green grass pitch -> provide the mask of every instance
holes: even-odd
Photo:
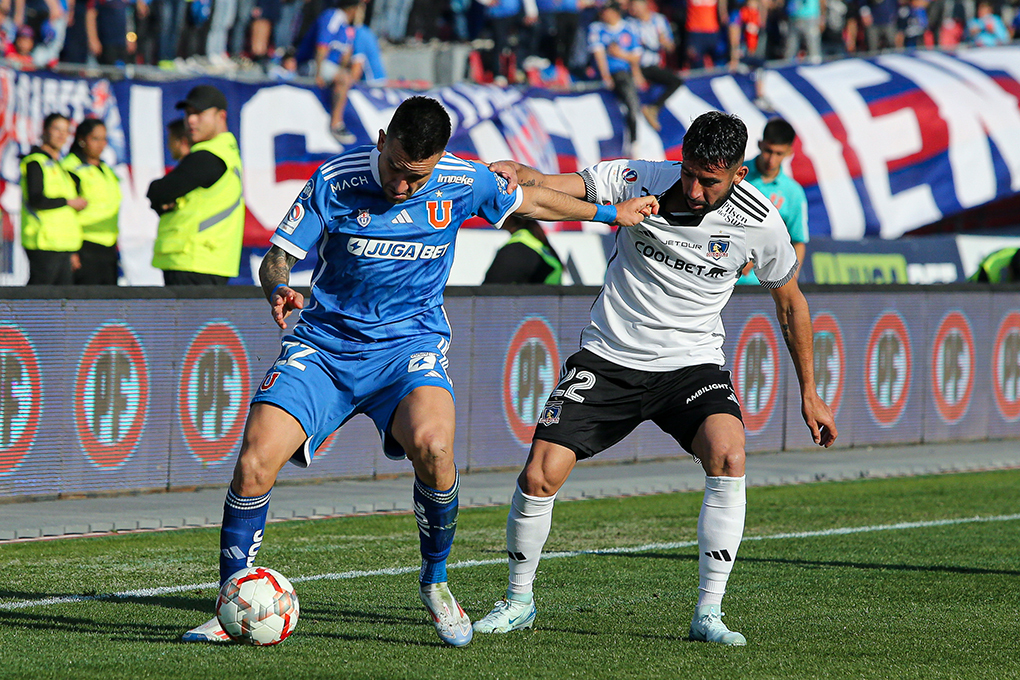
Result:
[[[180,633],[212,616],[215,578],[218,531],[206,529],[0,545],[0,678],[158,678],[162,680],[277,678],[701,678],[742,680],[746,678],[1020,678],[1020,470],[749,489],[745,537],[724,604],[725,623],[747,635],[747,648],[725,648],[686,640],[697,584],[696,522],[702,494],[689,493],[557,503],[547,552],[563,553],[543,561],[535,588],[539,611],[535,629],[503,636],[479,636],[464,650],[441,646],[416,595],[417,535],[412,515],[384,515],[270,524],[258,562],[295,580],[302,612],[295,634],[273,648],[180,644]],[[451,562],[467,562],[450,570],[450,586],[473,619],[484,615],[505,590],[504,532],[506,507],[462,511]],[[165,589],[149,595],[111,596],[147,587]]]

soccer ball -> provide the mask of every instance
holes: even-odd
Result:
[[[236,642],[258,646],[275,645],[287,638],[294,631],[299,615],[299,605],[297,596],[291,583],[277,571],[262,567],[252,567],[236,571],[221,587],[216,606],[216,615],[225,632]]]

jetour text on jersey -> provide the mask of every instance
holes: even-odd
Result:
[[[726,270],[717,267],[713,267],[705,274],[707,266],[684,261],[660,250],[654,246],[643,241],[635,241],[635,246],[639,253],[645,257],[664,264],[668,267],[699,275],[705,275],[711,278],[719,278],[726,274]]]

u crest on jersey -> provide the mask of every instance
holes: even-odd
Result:
[[[438,230],[446,228],[452,222],[452,200],[443,200],[441,201],[427,201],[426,205],[429,223],[433,228]]]

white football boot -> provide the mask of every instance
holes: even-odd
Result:
[[[494,608],[490,613],[474,624],[474,630],[480,633],[507,633],[511,631],[529,628],[533,625],[537,611],[532,595],[525,601],[521,595],[514,596],[510,595],[495,603]]]
[[[471,622],[450,591],[447,582],[433,584],[421,584],[419,590],[420,598],[432,619],[438,636],[444,643],[457,647],[465,646],[471,641],[473,634]]]
[[[729,630],[727,626],[720,620],[724,614],[720,612],[718,605],[704,605],[697,607],[690,627],[689,636],[692,641],[702,641],[734,646],[746,646],[746,639],[741,633]]]
[[[231,641],[229,636],[224,630],[215,616],[212,619],[205,623],[184,633],[181,638],[183,642],[196,642],[225,643]]]

